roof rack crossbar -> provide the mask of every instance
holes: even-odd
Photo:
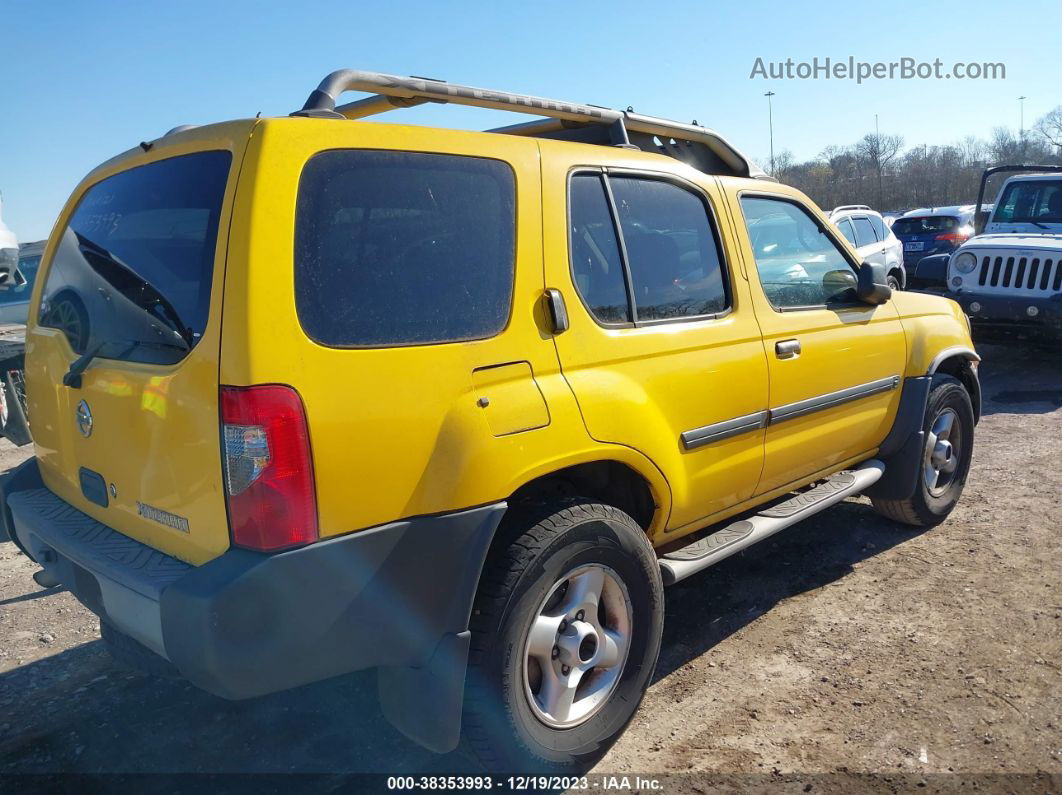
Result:
[[[657,148],[667,154],[670,139],[704,145],[721,166],[720,172],[738,176],[767,177],[761,170],[717,133],[704,127],[603,107],[473,87],[424,78],[398,76],[354,70],[339,70],[328,75],[310,95],[303,107],[291,115],[333,118],[360,119],[397,108],[414,106],[427,102],[449,103],[531,114],[548,118],[495,129],[490,132],[537,136],[571,127],[602,125],[608,127],[608,139],[614,145],[633,146],[628,133],[633,132],[658,137],[663,145]],[[375,95],[336,107],[338,96],[348,91],[362,91]]]

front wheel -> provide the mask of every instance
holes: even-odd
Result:
[[[923,425],[924,441],[918,464],[919,475],[912,494],[906,498],[897,500],[872,498],[872,503],[876,511],[889,518],[908,524],[925,527],[934,526],[944,521],[957,504],[966,482],[972,458],[974,439],[974,414],[969,394],[958,379],[947,375],[936,375],[929,396]]]
[[[472,637],[463,730],[468,747],[486,768],[497,772],[572,775],[584,772],[606,753],[632,718],[650,681],[659,652],[663,620],[663,596],[658,561],[642,529],[620,509],[584,500],[572,500],[557,504],[514,509],[485,565],[471,621]]]

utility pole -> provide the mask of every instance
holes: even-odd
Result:
[[[768,91],[763,95],[768,99],[769,115],[770,156],[771,166],[771,176],[775,176],[775,161],[773,145],[773,115],[772,102],[771,98],[776,94],[772,91]]]

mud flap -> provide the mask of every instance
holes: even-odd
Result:
[[[415,742],[434,752],[444,753],[454,750],[459,744],[466,669],[471,633],[467,630],[460,633],[447,635],[440,641],[428,663],[421,667],[382,667],[378,669],[378,687],[380,704],[385,717],[401,732]]]

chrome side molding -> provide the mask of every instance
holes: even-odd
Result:
[[[680,437],[685,449],[690,450],[753,430],[764,428],[768,422],[768,411],[762,411],[720,422],[683,432]]]
[[[679,435],[684,449],[691,450],[744,433],[756,430],[864,398],[894,390],[900,386],[901,376],[895,375],[807,399],[685,431]]]

